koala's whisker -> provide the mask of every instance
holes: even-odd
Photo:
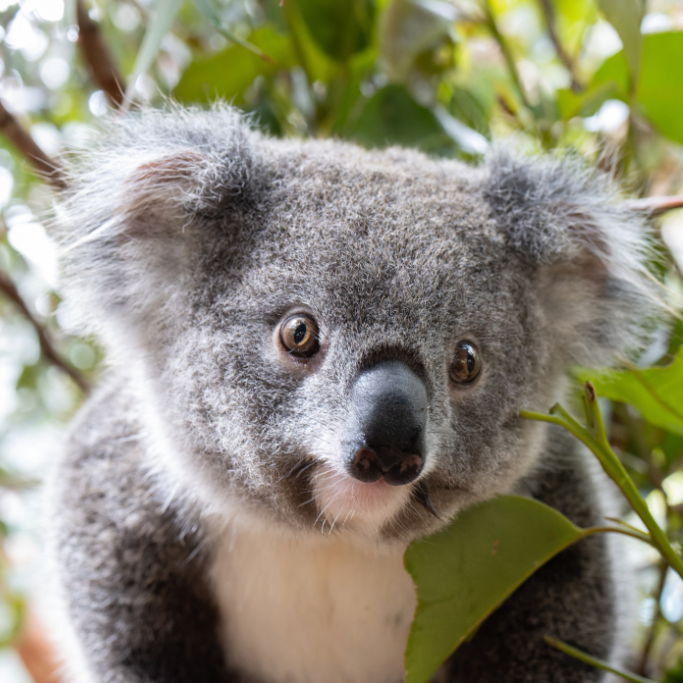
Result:
[[[301,473],[307,469],[316,462],[313,460],[307,461],[303,458],[298,460],[294,466],[290,469],[288,473],[282,476],[279,481],[291,477],[296,471],[297,473],[295,479],[299,477]]]
[[[196,557],[199,553],[202,548],[202,542],[198,542],[197,545],[184,561],[183,564],[186,565],[190,563],[194,557]]]
[[[296,506],[300,508],[305,506],[317,500],[316,496],[313,496],[313,497]]]
[[[331,500],[325,506],[320,512],[313,525],[315,527],[320,518],[324,513],[329,506],[333,503],[337,496],[333,496]],[[323,526],[324,528],[324,523]]]
[[[422,521],[428,518],[422,513],[424,512],[421,508],[416,505],[412,499],[409,499],[407,507],[408,511],[413,513]]]
[[[441,519],[431,499],[429,489],[427,484],[421,481],[414,489],[414,499],[422,505],[427,511],[438,519]]]
[[[403,530],[406,534],[407,535],[403,538],[407,540],[409,533],[409,529],[396,517],[395,517],[391,519],[392,527],[395,531],[396,530],[396,526],[394,525],[398,524],[399,528]]]
[[[338,477],[339,473],[335,471],[331,470],[323,470],[323,471],[316,473],[311,478],[312,481],[326,481]]]
[[[348,511],[346,516],[341,524],[342,528],[345,525],[348,519],[350,514],[356,509],[352,507],[349,511]]]
[[[329,533],[328,531],[328,536],[331,535],[331,534],[338,519],[341,513],[340,511],[335,517],[334,522],[333,520]]]
[[[310,467],[314,466],[317,462],[316,460],[311,460],[308,464],[300,469],[295,476],[294,479],[298,479],[301,475],[303,472],[307,471]]]

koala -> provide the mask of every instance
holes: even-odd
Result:
[[[525,156],[500,147],[476,167],[399,148],[370,151],[336,140],[285,140],[266,137],[233,108],[218,105],[211,110],[141,111],[109,120],[85,149],[68,154],[69,187],[58,200],[52,230],[61,254],[65,306],[107,351],[108,371],[73,423],[53,483],[51,543],[67,627],[60,630],[71,680],[84,683],[394,683],[404,680],[404,649],[417,602],[413,584],[402,563],[407,544],[441,529],[467,507],[503,493],[519,493],[549,504],[583,527],[600,523],[610,493],[575,439],[556,427],[520,419],[520,408],[544,410],[565,394],[568,366],[607,364],[638,343],[654,297],[647,265],[649,237],[642,219],[626,207],[611,181],[572,157]],[[604,680],[603,673],[544,644],[543,635],[552,635],[608,661],[617,655],[625,600],[608,539],[594,536],[568,548],[524,583],[439,670],[434,680],[446,683],[584,683]]]

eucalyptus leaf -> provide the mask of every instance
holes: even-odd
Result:
[[[644,13],[644,0],[598,0],[598,4],[601,10],[617,32],[624,46],[624,52],[629,68],[633,83],[637,83],[640,69],[640,65],[642,45],[642,38],[640,27]]]
[[[561,89],[557,91],[557,105],[559,113],[563,120],[567,121],[576,116],[592,116],[607,99],[615,98],[619,91],[619,85],[613,81],[596,85],[584,91],[577,93],[570,89]]]
[[[683,63],[683,32],[672,31],[646,35],[644,38],[641,74],[636,94],[637,99],[649,118],[661,132],[673,140],[683,144],[683,116],[681,116],[681,103],[683,99],[683,70],[677,66]]]
[[[569,54],[573,55],[581,48],[587,27],[595,22],[597,18],[597,10],[594,0],[552,0],[552,5],[555,11],[555,27],[561,43]]]
[[[484,155],[489,148],[489,141],[482,135],[454,117],[442,105],[438,105],[433,108],[434,115],[441,124],[443,129],[454,141],[463,152],[473,155]]]
[[[647,422],[679,435],[683,435],[683,350],[681,348],[670,366],[646,369],[634,368],[623,370],[593,370],[581,368],[575,370],[575,374],[581,382],[592,381],[598,394],[605,397],[632,405],[636,408]]]
[[[185,72],[174,90],[174,97],[183,102],[211,102],[217,97],[239,103],[245,90],[259,75],[270,76],[280,69],[290,68],[297,64],[290,38],[276,32],[267,26],[254,31],[249,37],[250,43],[267,52],[271,59],[270,64],[252,52],[246,51],[239,46],[231,46],[220,53],[206,59],[195,60]]]
[[[126,95],[127,99],[131,100],[138,78],[148,72],[157,54],[162,41],[164,37],[170,29],[177,14],[184,0],[157,0],[150,22],[137,55],[134,68],[128,84]]]
[[[389,85],[377,91],[365,105],[353,127],[346,131],[348,136],[369,147],[380,147],[396,144],[408,146],[417,146],[428,151],[451,141],[433,112],[417,103],[402,85]]]
[[[623,50],[606,59],[594,74],[591,84],[591,88],[596,88],[603,85],[610,84],[614,89],[614,96],[627,101],[631,82],[628,65]]]
[[[406,683],[427,683],[450,654],[530,575],[559,552],[586,535],[586,531],[577,527],[557,511],[535,500],[516,496],[502,496],[465,510],[446,530],[412,543],[405,554],[405,565],[417,587],[418,605],[406,649]]]
[[[311,37],[327,55],[337,61],[345,62],[355,53],[363,51],[370,46],[373,34],[375,15],[375,4],[373,0],[347,0],[343,2],[336,0],[288,0],[288,2],[296,2]]]
[[[380,26],[380,53],[389,77],[399,81],[404,80],[418,55],[425,50],[436,46],[445,38],[451,36],[453,24],[459,13],[451,4],[438,0],[427,2],[419,0],[393,0],[384,11]]]

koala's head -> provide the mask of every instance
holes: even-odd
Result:
[[[508,490],[542,457],[543,425],[519,419],[520,408],[547,409],[561,394],[564,370],[573,363],[602,364],[636,339],[641,316],[650,306],[648,276],[643,263],[643,230],[637,217],[626,212],[608,181],[574,161],[496,154],[477,169],[403,150],[370,152],[338,142],[272,140],[256,133],[231,109],[208,112],[146,112],[114,122],[93,148],[75,157],[71,189],[59,206],[56,230],[62,247],[67,297],[109,349],[118,373],[129,377],[150,442],[150,465],[209,507],[226,514],[254,514],[296,528],[339,532],[358,531],[410,538],[434,528],[431,506],[446,520],[467,504]]]

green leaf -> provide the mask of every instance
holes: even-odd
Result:
[[[683,117],[680,112],[683,99],[683,70],[675,66],[683,62],[683,32],[664,32],[646,35],[644,39],[641,75],[636,95],[639,102],[649,118],[663,134],[676,141],[683,144]]]
[[[457,118],[484,135],[488,135],[490,131],[490,122],[493,106],[496,101],[495,92],[488,84],[476,83],[468,87],[460,86],[453,87],[448,108]]]
[[[663,683],[683,683],[683,659],[681,659],[673,668],[667,671],[663,680]]]
[[[596,72],[593,77],[591,84],[591,88],[596,88],[605,84],[612,84],[615,89],[615,95],[622,99],[627,100],[631,81],[627,62],[623,50],[606,59]]]
[[[284,15],[289,35],[293,44],[298,63],[306,73],[309,83],[313,83],[317,80],[327,83],[339,73],[339,64],[325,52],[319,45],[315,36],[318,27],[309,28],[303,16],[299,5],[296,0],[288,0],[281,8]]]
[[[405,80],[416,59],[422,52],[439,46],[444,40],[452,38],[453,24],[457,17],[458,12],[451,4],[438,0],[433,0],[429,3],[419,0],[393,0],[383,13],[380,29],[380,52],[389,78],[399,81]]]
[[[599,395],[635,406],[646,421],[656,426],[661,427],[675,434],[683,435],[683,349],[679,351],[672,365],[644,370],[637,368],[622,370],[604,370],[576,369],[574,373],[580,382],[591,381]]]
[[[24,598],[15,592],[8,592],[0,595],[0,599],[2,606],[8,611],[9,620],[4,631],[0,632],[0,648],[4,648],[9,646],[15,641],[21,630],[25,621],[26,615],[26,604]]]
[[[270,76],[280,69],[290,68],[297,63],[289,37],[276,33],[271,27],[263,27],[253,32],[249,37],[249,42],[268,53],[273,63],[267,62],[251,52],[246,51],[239,46],[231,46],[222,52],[207,59],[194,61],[184,73],[174,91],[174,97],[182,102],[210,102],[218,97],[233,101],[239,101],[244,91],[259,75]]]
[[[556,28],[561,43],[570,56],[580,49],[584,39],[584,35],[588,26],[597,20],[597,10],[594,0],[552,0],[556,17]]]
[[[442,105],[436,105],[432,110],[443,129],[453,140],[463,152],[472,155],[484,155],[489,148],[488,140],[482,135],[451,115]]]
[[[147,73],[156,56],[163,38],[169,30],[184,0],[157,0],[150,22],[137,55],[135,65],[129,81],[126,95],[129,100],[132,95],[138,78],[142,75]]]
[[[417,587],[418,604],[406,651],[406,683],[427,683],[443,662],[525,579],[556,554],[584,536],[585,532],[574,525],[557,511],[537,501],[515,496],[502,496],[466,510],[446,529],[434,535],[410,544],[405,556],[405,565]]]
[[[336,0],[296,0],[299,10],[311,36],[318,46],[330,57],[339,62],[345,62],[355,53],[363,51],[371,45],[375,16],[375,4],[373,0],[347,0],[343,2]]]
[[[617,32],[622,41],[624,53],[628,64],[633,83],[637,83],[640,69],[640,65],[642,45],[642,38],[640,27],[644,13],[644,5],[643,0],[598,0],[599,7]]]
[[[428,151],[433,149],[450,141],[433,112],[415,102],[404,87],[399,85],[389,85],[376,92],[364,107],[352,129],[345,132],[349,137],[368,147],[382,147],[394,144],[399,145],[418,147]]]
[[[606,100],[614,97],[618,91],[618,86],[613,80],[590,88],[588,90],[577,93],[570,89],[561,89],[557,91],[557,104],[559,112],[563,120],[567,121],[576,116],[592,116]]]

